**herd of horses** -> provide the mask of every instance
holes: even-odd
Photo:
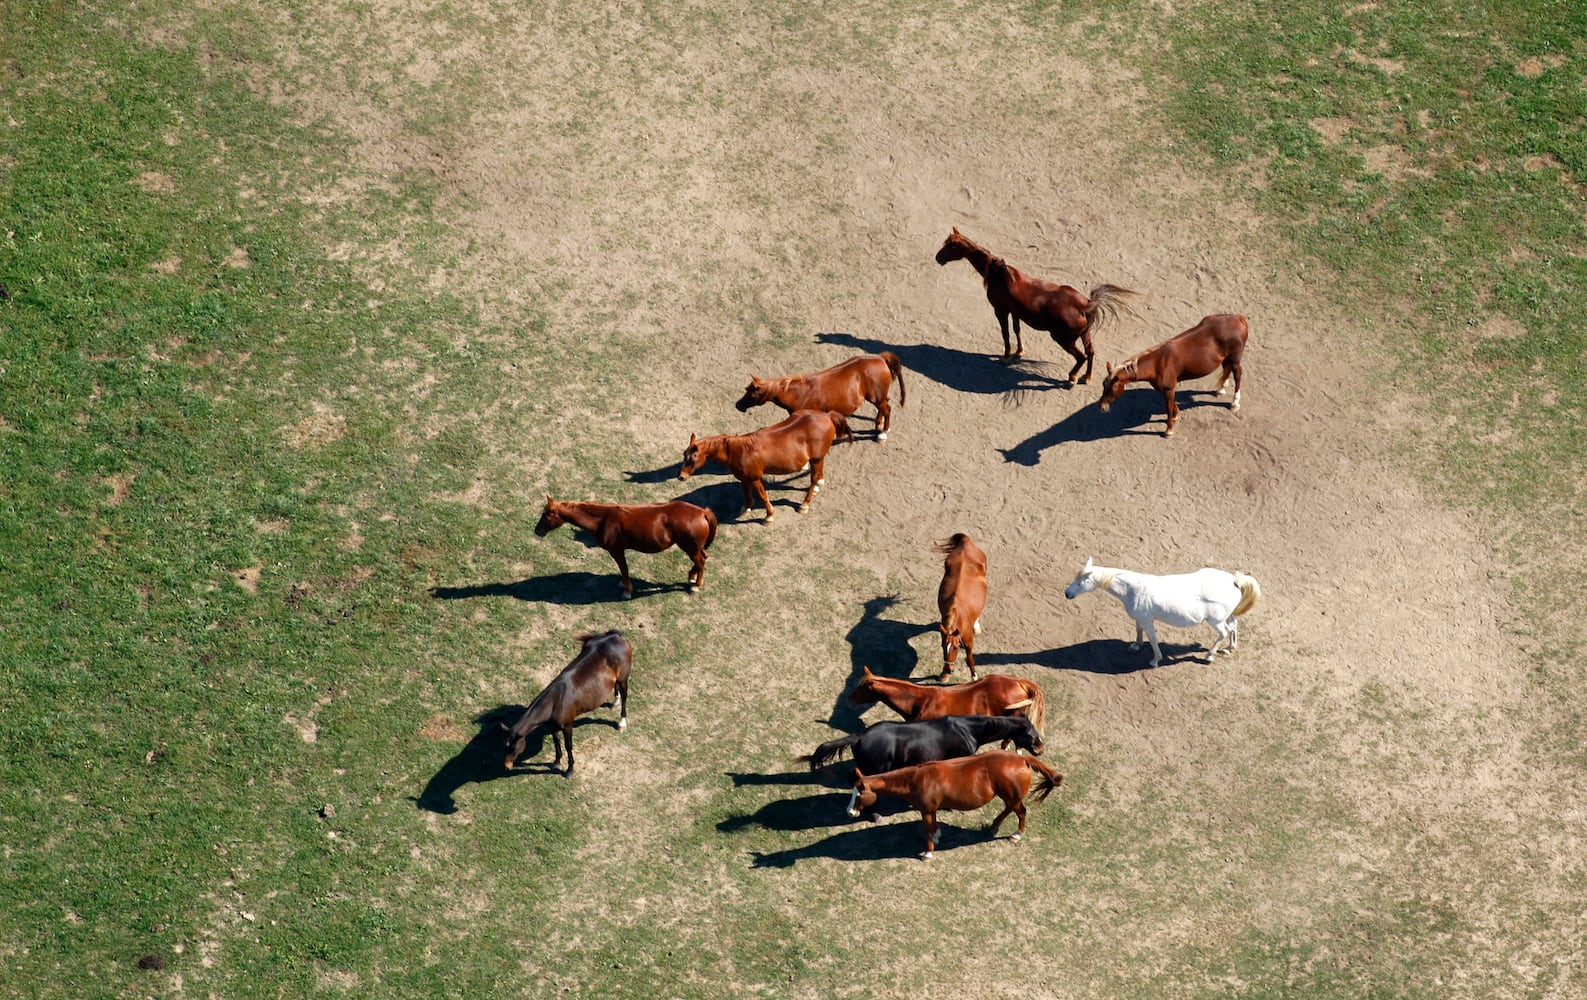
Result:
[[[882,794],[901,798],[923,815],[926,859],[934,856],[938,810],[975,810],[999,798],[1005,807],[990,826],[992,837],[1011,813],[1020,821],[1016,841],[1026,830],[1026,800],[1034,783],[1038,803],[1060,786],[1064,776],[1042,762],[1045,697],[1039,683],[1007,675],[978,676],[974,649],[987,599],[987,555],[968,534],[959,531],[933,548],[945,557],[938,602],[943,665],[936,685],[878,676],[867,667],[847,698],[858,707],[882,702],[902,717],[825,743],[801,759],[813,770],[827,769],[846,752],[853,762],[849,815],[867,814]],[[686,480],[713,461],[725,467],[742,485],[746,514],[758,500],[769,524],[775,515],[764,485],[766,475],[810,474],[799,512],[804,514],[825,482],[826,458],[834,443],[856,440],[848,420],[868,401],[875,409],[875,441],[885,442],[892,423],[891,390],[895,381],[904,406],[903,368],[897,355],[885,352],[852,358],[818,373],[751,380],[736,406],[741,413],[770,402],[789,413],[782,421],[747,434],[691,435],[677,475]],[[1095,333],[1138,293],[1114,284],[1099,285],[1089,293],[1026,275],[954,229],[935,256],[939,266],[962,258],[979,274],[1002,331],[1004,363],[1023,356],[1021,325],[1044,331],[1075,359],[1067,381],[1085,385],[1093,373]],[[1186,627],[1208,624],[1217,632],[1206,661],[1237,648],[1239,619],[1256,603],[1261,591],[1254,577],[1215,569],[1163,576],[1097,566],[1089,559],[1064,592],[1069,600],[1095,589],[1117,596],[1137,628],[1132,650],[1145,638],[1152,645],[1152,668],[1163,661],[1154,623]],[[619,631],[578,634],[581,650],[510,726],[501,724],[505,769],[515,769],[535,732],[550,729],[558,767],[566,747],[566,776],[573,772],[572,722],[579,715],[621,703],[617,729],[625,728],[633,647]],[[719,527],[714,511],[682,500],[638,505],[559,501],[548,495],[536,535],[570,524],[589,533],[617,564],[624,598],[634,594],[625,552],[657,553],[677,545],[693,562],[687,581],[691,594],[703,587],[707,551]],[[1218,394],[1234,379],[1233,411],[1239,409],[1243,352],[1250,331],[1243,315],[1217,314],[1115,366],[1107,364],[1099,406],[1104,413],[1131,382],[1146,382],[1164,394],[1167,437],[1178,416],[1177,383],[1221,371]],[[947,684],[962,648],[971,681]],[[977,752],[993,741],[1002,749]]]

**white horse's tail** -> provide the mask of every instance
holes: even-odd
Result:
[[[1256,579],[1241,572],[1235,572],[1233,576],[1235,585],[1239,588],[1242,595],[1241,599],[1231,614],[1231,618],[1239,618],[1256,605],[1260,597],[1260,588]]]

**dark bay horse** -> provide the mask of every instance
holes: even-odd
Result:
[[[975,716],[951,716],[933,720],[912,722],[878,722],[862,732],[823,743],[811,754],[798,759],[808,762],[812,771],[818,770],[848,750],[859,769],[872,774],[925,762],[972,755],[984,744],[995,741],[1012,742],[1016,747],[1038,756],[1045,749],[1041,736],[1029,718],[1022,716]]]
[[[972,681],[977,677],[973,648],[975,636],[981,631],[980,619],[987,600],[987,563],[985,554],[966,533],[960,532],[935,546],[933,550],[945,554],[944,575],[939,588],[938,601],[943,659],[942,681],[951,674],[960,647],[964,649]]]
[[[1129,359],[1117,368],[1108,364],[1099,408],[1105,413],[1129,382],[1146,381],[1163,394],[1167,411],[1165,437],[1172,434],[1178,413],[1175,391],[1179,381],[1207,376],[1221,367],[1222,375],[1217,386],[1218,396],[1226,393],[1225,384],[1232,374],[1234,381],[1234,394],[1230,410],[1239,410],[1243,354],[1249,333],[1246,317],[1234,314],[1217,314],[1204,317],[1197,325]]]
[[[907,721],[922,721],[953,715],[981,715],[1004,716],[1022,714],[1030,718],[1039,733],[1044,729],[1045,698],[1043,689],[1035,682],[999,673],[958,685],[926,685],[876,675],[864,666],[861,680],[848,697],[855,705],[867,705],[881,702],[900,714]]]
[[[790,412],[805,409],[836,412],[851,417],[866,400],[877,408],[876,425],[878,441],[886,441],[891,419],[890,387],[896,379],[900,392],[899,407],[904,405],[906,395],[900,359],[893,353],[884,351],[878,354],[855,357],[813,374],[797,375],[763,380],[752,375],[744,394],[735,405],[739,411],[746,412],[752,407],[772,403]]]
[[[824,461],[833,443],[838,437],[851,443],[855,437],[845,417],[835,411],[799,410],[777,424],[743,435],[715,435],[701,439],[692,435],[684,454],[679,478],[686,480],[710,460],[722,462],[743,485],[746,513],[752,508],[755,495],[766,509],[766,523],[774,519],[774,513],[763,482],[766,474],[794,474],[809,466],[810,484],[798,510],[806,514],[814,495],[824,483]]]
[[[936,815],[939,810],[967,811],[977,809],[998,798],[1005,806],[991,824],[990,833],[994,839],[1003,820],[1012,813],[1018,815],[1019,829],[1012,839],[1019,840],[1026,830],[1026,809],[1024,801],[1031,788],[1033,771],[1039,773],[1036,802],[1044,801],[1062,782],[1064,776],[1036,758],[996,749],[986,753],[906,767],[868,776],[856,769],[849,813],[855,818],[874,807],[879,793],[902,797],[923,815],[927,846],[921,857],[929,861],[933,856],[938,826]]]
[[[548,493],[542,516],[535,529],[536,536],[543,536],[568,522],[593,534],[598,545],[611,554],[621,573],[621,585],[625,599],[633,596],[633,588],[624,552],[629,550],[656,554],[676,544],[694,562],[688,578],[691,593],[702,589],[707,547],[714,541],[718,524],[717,516],[711,510],[683,501],[641,505],[626,505],[554,500]]]
[[[551,727],[556,756],[553,768],[561,763],[563,743],[566,743],[568,763],[565,774],[571,776],[574,765],[572,726],[577,716],[621,700],[620,717],[616,725],[619,730],[627,729],[626,711],[633,647],[618,630],[601,633],[581,633],[577,637],[583,644],[580,652],[534,699],[517,722],[510,727],[501,724],[506,744],[505,769],[511,770],[524,752],[528,738],[543,725]]]
[[[1085,384],[1091,376],[1094,357],[1093,335],[1121,308],[1130,310],[1124,297],[1139,293],[1109,283],[1095,287],[1087,297],[1071,286],[1060,285],[1026,275],[960,233],[955,226],[935,256],[939,266],[964,258],[982,277],[988,299],[998,318],[1004,343],[1004,362],[1023,356],[1021,321],[1033,329],[1048,331],[1054,341],[1076,359],[1067,377],[1071,384]],[[1016,346],[1011,352],[1008,320],[1012,319]],[[1086,372],[1077,381],[1075,377],[1083,364]]]

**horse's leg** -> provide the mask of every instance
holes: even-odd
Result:
[[[1208,650],[1205,662],[1211,663],[1219,650],[1219,646],[1225,644],[1230,636],[1227,624],[1220,622],[1209,622],[1215,630],[1217,634],[1214,641]]]
[[[1011,316],[1015,339],[1015,352],[1014,357],[1019,358],[1023,358],[1023,348],[1021,324],[1019,317],[1016,315]]]
[[[561,765],[563,750],[561,740],[562,729],[558,728],[552,729],[552,736],[555,754],[553,765],[553,770],[559,769]]]
[[[572,735],[573,729],[571,721],[563,731],[567,746],[568,764],[564,776],[571,777],[574,767],[574,755]]]
[[[998,309],[996,312],[1004,345],[1002,360],[1006,362],[1012,359],[1014,355],[1012,354],[1008,322],[1010,317],[1008,313]]]
[[[1090,378],[1090,370],[1088,366],[1085,379],[1076,380],[1076,376],[1082,367],[1087,365],[1088,351],[1082,351],[1078,345],[1078,338],[1065,341],[1060,340],[1054,335],[1054,340],[1076,360],[1066,379],[1073,384],[1082,384]]]
[[[934,850],[938,829],[938,825],[935,811],[922,811],[926,835],[926,849],[922,856],[924,860],[931,860],[934,855]]]
[[[627,562],[623,549],[609,550],[620,571],[621,577],[621,585],[625,599],[631,598],[633,594],[633,587]]]
[[[1162,659],[1162,655],[1155,629],[1155,621],[1149,620],[1144,623],[1144,631],[1150,643],[1153,653],[1153,658],[1150,664],[1151,667],[1156,667],[1160,665]]]
[[[1009,815],[1015,811],[1015,804],[1011,804],[1008,799],[1004,799],[1004,808],[992,822],[989,829],[991,837],[996,837],[1001,824]]]
[[[804,499],[799,508],[801,514],[808,513],[809,508],[815,494],[820,488],[819,483],[824,477],[824,456],[812,458],[812,465],[811,480]]]
[[[1237,618],[1230,618],[1228,624],[1230,635],[1230,641],[1226,651],[1231,654],[1237,647],[1239,622]]]
[[[1135,639],[1127,646],[1131,651],[1135,651],[1139,649],[1144,637],[1144,631],[1137,620],[1136,625]]]
[[[693,568],[689,576],[690,589],[691,593],[698,593],[703,587],[703,581],[706,558],[706,553],[703,547],[697,546],[686,552],[693,561]]]
[[[1241,385],[1243,370],[1243,366],[1237,362],[1232,366],[1232,370],[1234,378],[1234,394],[1230,410],[1237,411],[1240,405]]]
[[[1085,374],[1079,379],[1077,384],[1087,384],[1091,377],[1094,364],[1094,346],[1089,326],[1081,335],[1084,351],[1086,366]]]
[[[963,636],[963,642],[967,665],[969,669],[972,681],[978,679],[973,651],[974,635],[973,629],[970,634]]]
[[[765,507],[766,513],[765,521],[769,523],[773,520],[774,515],[765,486],[763,478],[758,478],[753,480],[752,484],[760,500],[761,504]]]
[[[747,478],[741,481],[744,498],[744,511],[746,515],[752,512],[754,495],[751,483]]]
[[[875,403],[877,410],[876,422],[877,430],[877,442],[885,442],[887,438],[887,432],[890,428],[891,412],[890,402],[885,395]]]
[[[617,726],[620,731],[627,728],[627,721],[628,680],[622,680],[617,686],[617,691],[620,697],[620,717]]]
[[[1178,408],[1176,398],[1176,392],[1177,386],[1171,386],[1163,390],[1167,414],[1167,423],[1164,433],[1165,438],[1172,435],[1174,427],[1178,414]]]

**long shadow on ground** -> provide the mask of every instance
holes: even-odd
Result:
[[[917,666],[918,656],[910,644],[911,639],[935,628],[935,624],[917,624],[883,617],[883,613],[900,602],[900,595],[877,595],[866,601],[862,617],[845,636],[851,647],[851,672],[842,690],[838,692],[827,724],[846,733],[858,732],[864,728],[861,709],[849,702],[848,695],[868,667],[877,675],[909,679]]]
[[[828,332],[815,335],[818,342],[856,348],[869,353],[889,351],[897,355],[905,368],[957,391],[978,394],[991,394],[1017,397],[1025,393],[1071,387],[1071,383],[1048,372],[1066,370],[1047,362],[1029,361],[1005,364],[986,355],[932,344],[901,345],[841,332]]]
[[[554,765],[554,755],[546,746],[548,731],[542,730],[530,736],[516,768],[509,770],[503,767],[505,748],[500,727],[517,721],[527,707],[520,705],[502,705],[484,712],[474,719],[479,728],[475,736],[428,781],[424,790],[412,800],[420,810],[450,815],[458,811],[455,794],[464,785],[507,778],[537,775],[562,775],[562,771]],[[574,730],[590,725],[616,727],[615,719],[581,718],[574,722]],[[547,751],[545,760],[535,760],[543,751]]]
[[[720,481],[696,486],[687,493],[669,498],[688,502],[713,510],[721,524],[757,523],[763,519],[764,514],[757,497],[753,508],[745,510],[742,484],[731,478],[725,482]],[[809,484],[808,471],[791,475],[765,479],[768,496],[779,511],[790,507],[796,511]],[[624,472],[627,482],[646,484],[676,481],[681,462],[653,470]],[[710,462],[697,478],[712,478],[723,473],[722,467]]]
[[[1151,650],[1144,642],[1139,650],[1130,650],[1128,642],[1120,639],[1095,639],[1069,646],[1025,653],[986,653],[977,655],[978,664],[985,666],[1012,665],[1033,665],[1052,669],[1076,671],[1105,675],[1120,675],[1150,670]],[[1199,662],[1207,647],[1193,644],[1164,643],[1159,643],[1164,655],[1162,666],[1183,662]]]
[[[1160,435],[1166,421],[1161,394],[1148,388],[1144,390],[1127,390],[1105,414],[1092,402],[1075,411],[1057,423],[1008,449],[997,449],[1007,462],[1032,467],[1040,463],[1042,452],[1061,444],[1077,442],[1091,442],[1133,435]],[[1217,396],[1213,390],[1181,390],[1178,395],[1181,412],[1216,403]]]
[[[461,600],[485,597],[508,597],[523,601],[562,605],[590,605],[623,600],[619,576],[614,566],[610,574],[601,574],[573,571],[527,578],[516,582],[497,582],[458,587],[436,587],[431,589],[430,596],[439,600]],[[635,598],[674,591],[688,592],[688,582],[664,583],[647,582],[633,573],[631,560],[631,575]]]

